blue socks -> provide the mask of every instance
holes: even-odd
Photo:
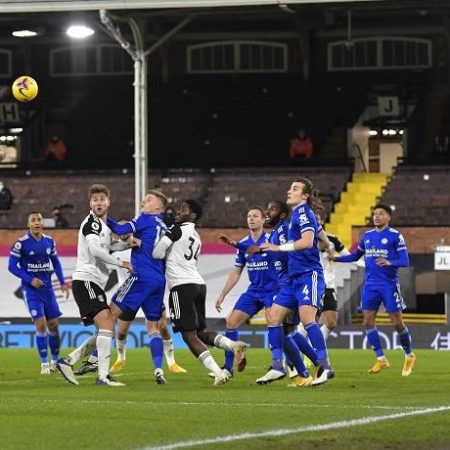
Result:
[[[378,331],[376,327],[375,327],[371,329],[366,329],[366,333],[368,341],[369,342],[377,357],[378,358],[384,357],[384,353],[382,348]]]
[[[224,367],[232,374],[233,374],[234,354],[233,352],[229,351],[225,351],[225,363]],[[239,331],[237,330],[233,330],[227,329],[225,335],[227,337],[231,340],[234,341],[238,341],[239,339]]]
[[[306,379],[309,375],[309,373],[305,366],[303,362],[302,355],[297,345],[293,339],[290,335],[286,335],[284,339],[284,350],[287,356],[292,362],[297,370],[298,374]]]
[[[36,331],[36,335],[35,339],[38,352],[42,363],[47,363],[48,361],[48,342],[47,333],[45,332],[41,333],[41,332]]]
[[[289,335],[294,341],[301,352],[309,358],[314,365],[318,365],[318,360],[316,352],[309,342],[302,334],[297,331],[290,333]]]
[[[155,369],[161,369],[163,361],[163,341],[159,333],[154,333],[149,336],[149,344],[152,358]]]
[[[59,334],[57,333],[53,333],[49,332],[48,339],[48,341],[53,361],[57,361],[59,358],[60,343]]]
[[[284,330],[282,325],[268,326],[268,334],[269,346],[271,350],[272,354],[272,368],[276,370],[280,371],[284,373],[283,360],[283,348],[284,334]]]
[[[312,346],[316,351],[318,363],[325,368],[328,369],[330,368],[328,357],[327,349],[324,337],[321,331],[319,326],[317,322],[313,322],[308,324],[304,327],[307,333]]]
[[[406,355],[410,355],[412,352],[412,347],[411,336],[407,327],[405,325],[405,327],[402,332],[399,333],[399,339],[403,349]]]

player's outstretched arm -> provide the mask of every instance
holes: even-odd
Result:
[[[281,252],[285,252],[298,251],[310,248],[312,248],[314,243],[314,232],[309,230],[304,232],[303,231],[301,238],[297,241],[279,245],[268,243],[264,243],[260,246],[261,250],[266,251]]]
[[[109,217],[107,219],[107,224],[110,229],[116,234],[120,236],[121,235],[125,235],[130,234],[136,232],[136,230],[134,226],[133,226],[131,222],[123,223],[125,224],[120,224]]]
[[[364,255],[364,251],[362,250],[358,247],[354,252],[344,256],[328,256],[328,258],[337,262],[354,262],[358,260]]]

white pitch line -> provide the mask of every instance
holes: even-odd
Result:
[[[231,402],[177,402],[169,401],[165,402],[143,401],[136,401],[130,400],[126,401],[114,400],[92,399],[81,399],[77,400],[65,399],[41,399],[41,403],[50,403],[93,404],[101,404],[140,405],[147,407],[151,406],[156,408],[160,408],[167,405],[172,406],[208,406],[241,407],[246,406],[253,407],[296,407],[300,408],[349,409],[368,409],[391,410],[401,410],[399,411],[411,410],[416,411],[418,407],[380,405],[348,405],[324,404],[292,403],[253,403]],[[9,403],[14,402],[18,403],[29,402],[34,403],[35,399],[17,399],[19,398],[10,399],[0,398],[0,402],[5,403]]]
[[[138,450],[169,450],[214,444],[229,442],[246,440],[258,438],[283,436],[308,432],[332,430],[333,429],[347,428],[362,425],[366,425],[393,419],[400,419],[406,417],[420,415],[431,414],[441,412],[450,411],[450,406],[443,406],[439,407],[422,409],[404,412],[389,415],[364,417],[364,418],[333,422],[326,424],[318,424],[292,428],[262,431],[263,432],[251,432],[234,435],[227,435],[197,440],[181,441],[166,445],[144,447]]]

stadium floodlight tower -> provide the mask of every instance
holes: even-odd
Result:
[[[148,83],[147,74],[147,57],[192,20],[193,14],[187,17],[147,49],[145,50],[142,32],[136,20],[130,17],[120,17],[111,15],[107,10],[100,10],[100,20],[110,34],[132,58],[134,62],[134,143],[135,152],[134,154],[135,162],[135,210],[136,216],[140,211],[140,202],[147,192],[148,184],[148,136],[147,87]],[[119,27],[114,24],[120,21],[128,23],[133,35],[134,45],[124,38]]]

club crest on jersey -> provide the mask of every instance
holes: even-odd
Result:
[[[309,222],[308,218],[306,214],[300,214],[299,219],[301,225],[303,225]]]
[[[46,248],[46,251],[47,255],[50,255],[51,251],[51,248]]]
[[[382,244],[387,244],[388,243],[388,239],[387,238],[383,238],[381,241]]]

